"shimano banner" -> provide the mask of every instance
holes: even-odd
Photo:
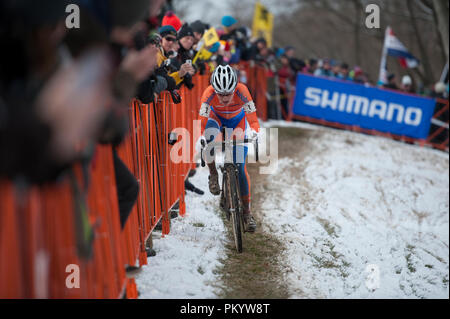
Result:
[[[297,78],[296,95],[293,110],[294,114],[349,125],[357,125],[366,129],[373,129],[398,135],[421,139],[425,139],[428,135],[435,104],[435,99],[426,98],[379,89],[349,82],[322,78],[299,74]]]

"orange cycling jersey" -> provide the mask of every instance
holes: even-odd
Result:
[[[234,118],[243,112],[245,112],[245,116],[250,127],[257,132],[259,132],[259,124],[256,113],[256,108],[248,89],[244,84],[238,83],[234,92],[232,101],[227,106],[221,105],[214,89],[211,85],[204,91],[201,101],[200,115],[202,132],[204,132],[207,122],[211,115],[215,115],[228,120]]]

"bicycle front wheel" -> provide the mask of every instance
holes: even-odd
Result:
[[[229,210],[231,214],[231,218],[234,240],[237,251],[241,253],[243,249],[243,245],[242,234],[244,230],[242,226],[242,206],[240,201],[239,190],[239,185],[236,168],[230,165],[226,169],[227,182],[229,198]]]

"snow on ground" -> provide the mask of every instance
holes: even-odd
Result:
[[[143,271],[137,275],[136,280],[141,298],[177,299],[182,298],[214,298],[218,280],[215,270],[220,264],[219,259],[224,256],[224,243],[226,236],[224,225],[217,212],[217,198],[209,193],[207,184],[208,173],[206,168],[200,168],[190,180],[195,186],[206,192],[203,196],[188,192],[186,198],[186,216],[172,219],[170,233],[162,238],[154,238],[153,243],[156,256],[148,258],[148,265],[143,267]]]
[[[268,185],[254,185],[256,191],[264,191],[265,197],[259,216],[264,230],[269,231],[287,244],[283,264],[288,264],[289,268],[283,270],[293,298],[449,298],[449,154],[376,137],[307,125],[300,129],[316,131],[301,149],[288,157],[280,157],[275,173],[268,176]],[[226,234],[223,223],[218,214],[217,198],[209,193],[207,183],[207,168],[200,168],[191,180],[193,184],[205,191],[205,195],[201,196],[188,192],[186,198],[187,217],[173,219],[170,234],[153,242],[157,255],[148,259],[148,265],[136,278],[141,298],[216,298],[216,287],[221,284],[215,270],[220,265],[219,258],[223,257]]]
[[[283,240],[288,247],[284,256],[292,267],[286,276],[294,298],[449,298],[449,258],[449,157],[441,152],[408,145],[382,138],[328,129],[323,129],[323,134],[316,135],[302,162],[292,157],[279,159],[277,172],[270,177],[269,188],[263,206],[264,227]]]

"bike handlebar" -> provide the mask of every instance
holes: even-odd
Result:
[[[234,139],[230,139],[224,140],[218,142],[214,142],[206,143],[206,141],[202,139],[201,142],[201,166],[203,167],[205,166],[205,162],[203,156],[203,150],[207,147],[222,146],[222,152],[224,152],[226,147],[226,145],[233,145],[233,146],[245,144],[254,142],[255,148],[255,155],[256,161],[259,161],[259,151],[258,138],[246,138],[238,140]]]

